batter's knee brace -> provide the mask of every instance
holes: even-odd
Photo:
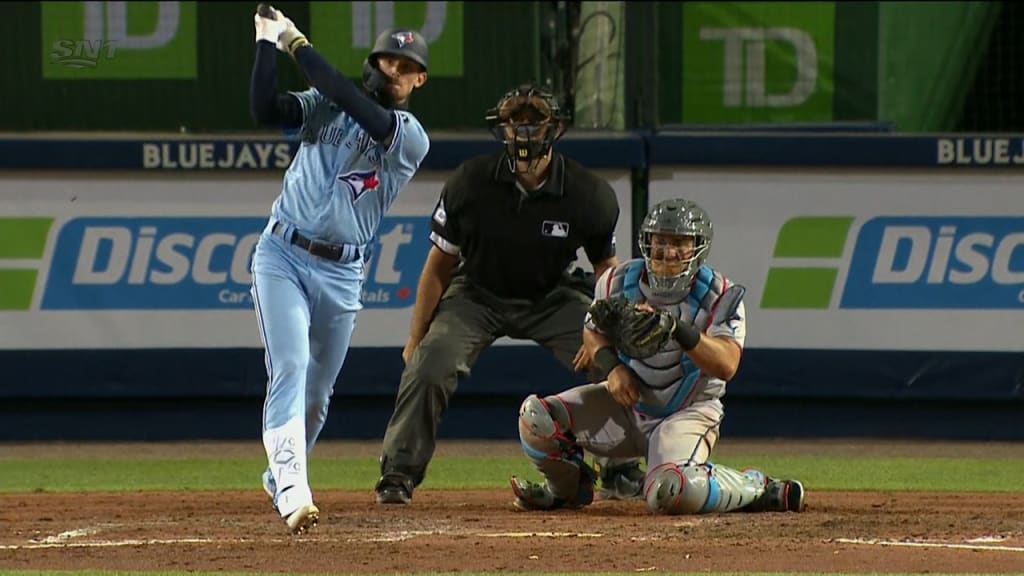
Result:
[[[518,426],[522,447],[527,456],[536,461],[542,461],[548,459],[564,459],[578,451],[570,430],[571,418],[565,406],[559,400],[549,397],[550,401],[541,398],[534,394],[527,397],[521,405],[519,412]]]

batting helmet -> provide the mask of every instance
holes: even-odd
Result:
[[[691,280],[707,259],[713,238],[713,227],[707,212],[694,202],[684,199],[673,199],[661,202],[652,208],[641,224],[638,237],[639,248],[644,259],[647,272],[647,283],[655,294],[673,300],[682,298],[688,294]],[[693,237],[692,249],[671,244],[655,245],[654,235]],[[676,254],[673,258],[668,258],[669,248]]]
[[[485,118],[494,136],[505,144],[507,160],[512,171],[517,171],[518,161],[529,161],[528,170],[532,170],[536,162],[546,155],[556,140],[562,136],[568,116],[564,113],[552,93],[532,83],[525,83],[507,92],[499,101],[496,106],[488,111]]]
[[[385,89],[390,80],[380,72],[377,62],[378,57],[386,54],[404,57],[417,63],[425,73],[428,68],[428,50],[427,43],[419,32],[411,29],[400,28],[384,30],[377,38],[373,49],[363,63],[363,82],[365,89],[383,105],[393,107],[396,103],[391,102],[388,94]]]

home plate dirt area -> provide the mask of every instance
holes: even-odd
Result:
[[[649,514],[642,502],[598,501],[584,510],[533,514],[514,510],[510,490],[418,490],[411,506],[377,506],[370,491],[316,491],[322,523],[309,534],[291,537],[259,488],[244,492],[33,493],[0,495],[0,569],[271,571],[298,573],[333,572],[355,573],[482,571],[586,572],[749,571],[1024,573],[1024,494],[881,492],[816,492],[810,485],[806,512],[662,517]]]

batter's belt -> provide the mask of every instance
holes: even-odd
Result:
[[[275,234],[291,244],[299,247],[313,255],[325,259],[342,263],[346,263],[358,260],[361,256],[361,250],[359,246],[344,244],[339,245],[326,243],[311,239],[301,234],[298,230],[279,221],[273,224],[271,231]]]

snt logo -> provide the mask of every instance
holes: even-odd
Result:
[[[52,60],[68,68],[80,69],[96,67],[101,59],[113,59],[115,54],[116,40],[73,40],[56,40],[52,45],[53,51],[49,54]]]

